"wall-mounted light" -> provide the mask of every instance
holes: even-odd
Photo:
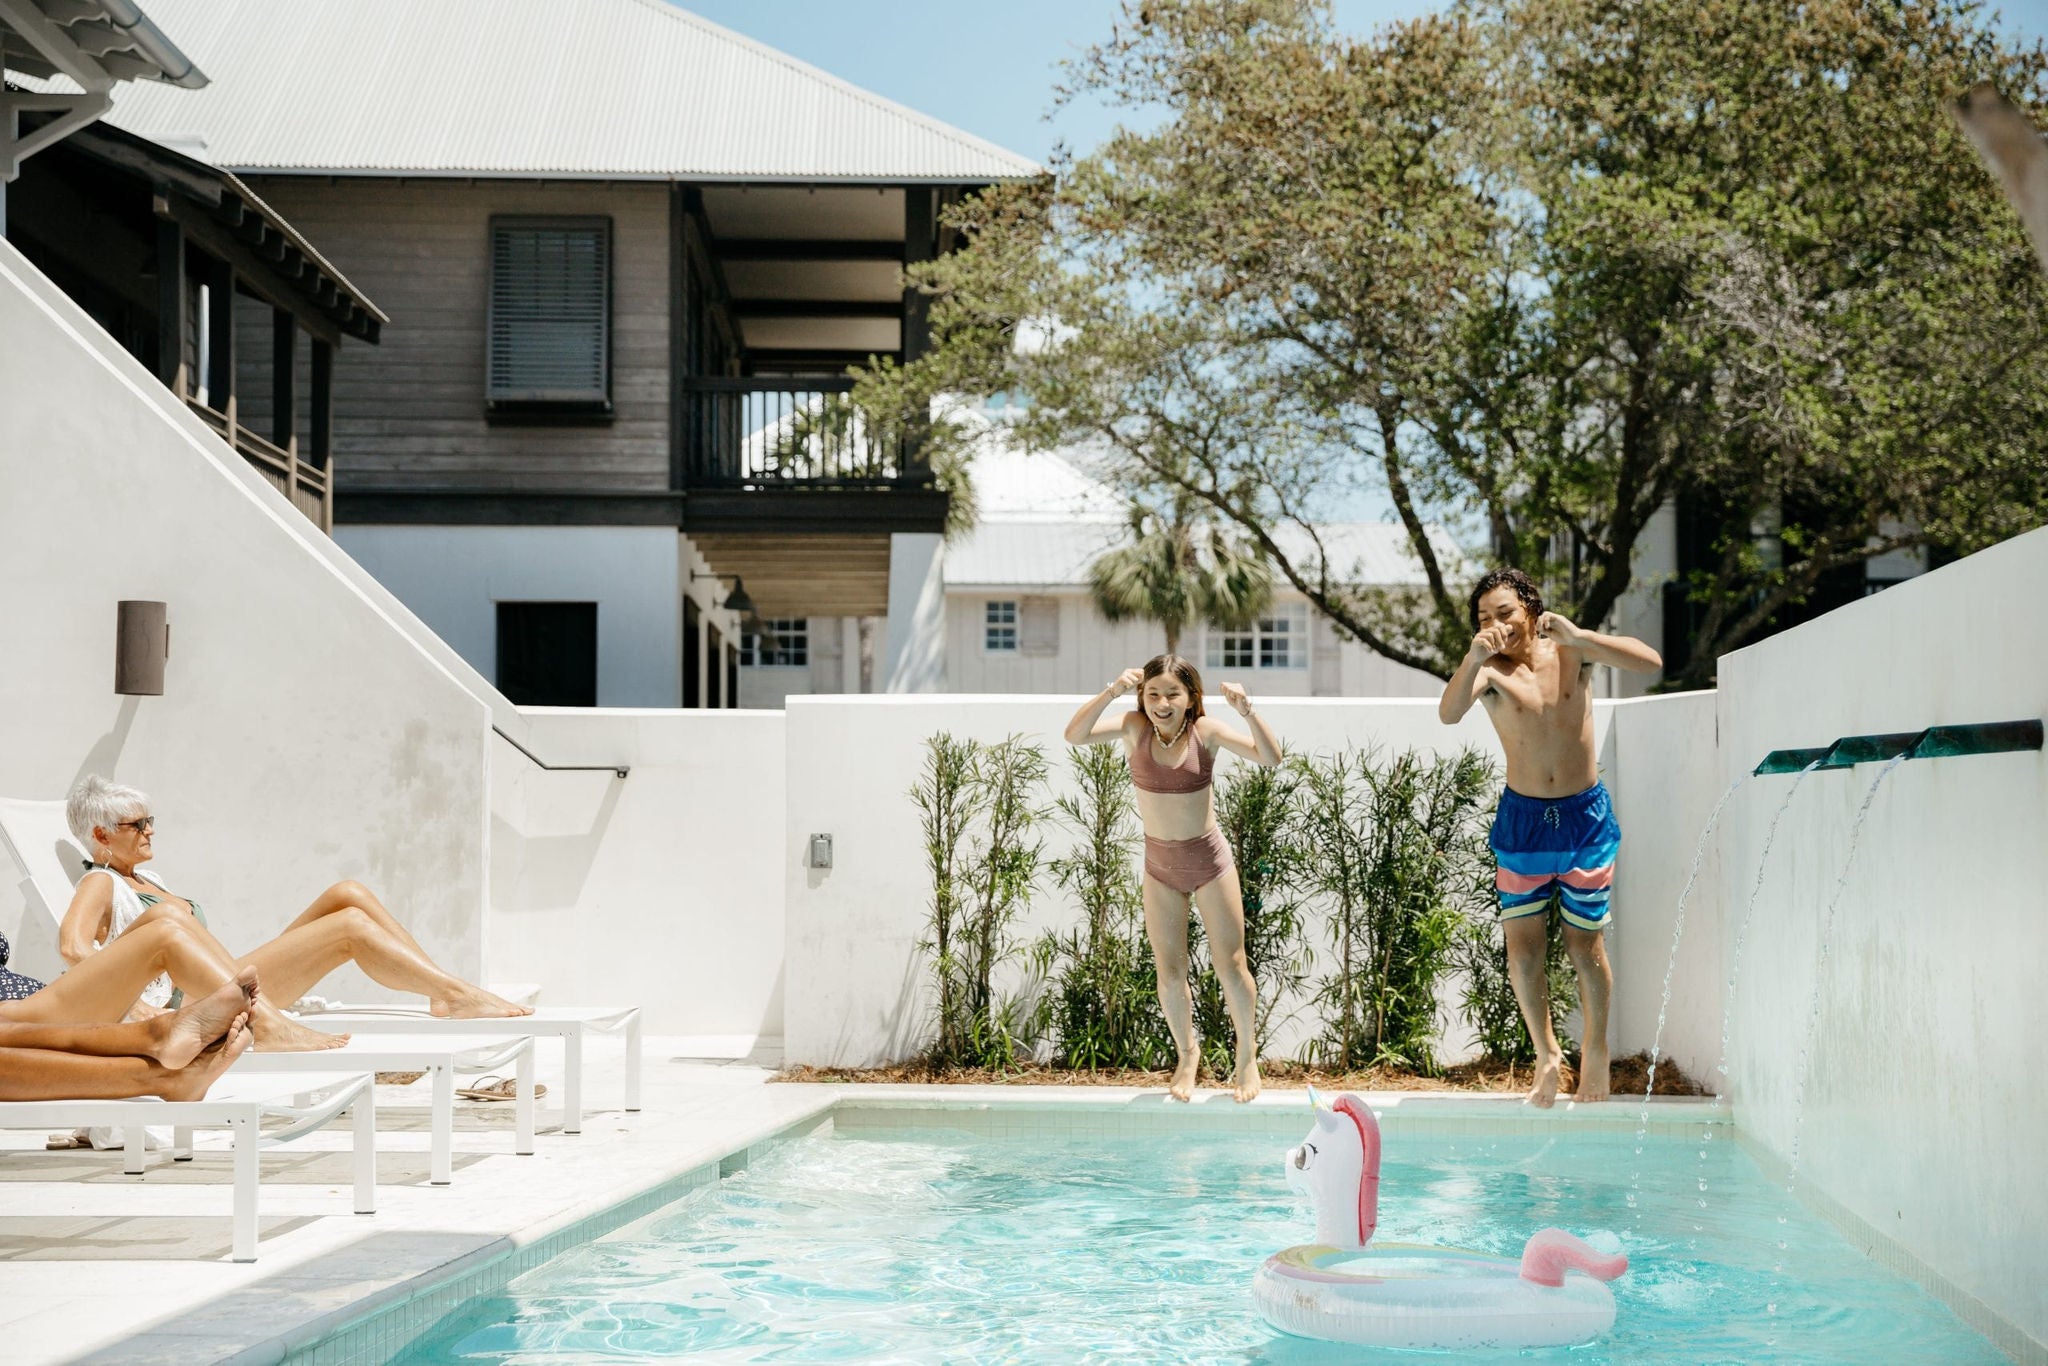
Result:
[[[161,696],[163,692],[169,637],[166,602],[122,599],[117,605],[117,640],[115,692],[122,695]]]
[[[692,571],[690,577],[692,581],[702,578],[707,578],[722,581],[727,578],[733,579],[733,589],[720,605],[723,609],[748,617],[755,616],[755,608],[750,596],[746,594],[741,576],[734,574]]]

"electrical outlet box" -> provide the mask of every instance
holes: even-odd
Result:
[[[833,836],[829,834],[813,834],[809,837],[808,866],[815,869],[830,869],[833,865]]]

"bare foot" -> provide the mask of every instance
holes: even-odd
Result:
[[[1260,1094],[1262,1086],[1256,1055],[1248,1057],[1240,1057],[1233,1083],[1233,1094],[1236,1101],[1241,1104],[1249,1102]]]
[[[1190,1101],[1198,1078],[1200,1059],[1198,1054],[1191,1054],[1181,1059],[1174,1072],[1169,1088],[1171,1098],[1184,1103]]]
[[[532,1007],[517,1005],[481,988],[473,988],[461,995],[430,1000],[430,1014],[442,1018],[505,1018],[531,1015]]]
[[[1573,1099],[1578,1102],[1601,1102],[1610,1099],[1610,1061],[1608,1051],[1604,1044],[1588,1044],[1583,1048],[1578,1074],[1578,1085]]]
[[[237,1013],[219,1039],[200,1051],[187,1066],[167,1071],[158,1093],[165,1100],[196,1100],[204,1098],[212,1083],[250,1047],[252,1036],[247,1028],[248,1016]]]
[[[342,1047],[349,1042],[350,1035],[329,1033],[287,1021],[282,1026],[265,1029],[258,1052],[293,1052],[329,1050]]]
[[[234,1019],[249,1012],[257,992],[256,969],[245,966],[236,978],[213,992],[188,1004],[177,1012],[156,1018],[163,1023],[162,1037],[151,1054],[168,1069],[184,1068],[205,1048],[221,1039]]]
[[[1547,1055],[1540,1055],[1535,1066],[1534,1083],[1526,1098],[1526,1102],[1539,1108],[1549,1108],[1554,1104],[1560,1085],[1561,1054],[1552,1053]]]

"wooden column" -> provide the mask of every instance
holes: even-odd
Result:
[[[234,443],[236,428],[235,384],[236,378],[236,360],[233,318],[236,274],[231,264],[219,262],[209,282],[209,353],[206,358],[207,372],[208,406],[226,415],[230,445]]]
[[[287,455],[287,498],[296,505],[297,501],[299,465],[296,440],[295,383],[296,322],[288,310],[274,307],[272,335],[272,417],[271,440]]]
[[[309,461],[325,474],[321,525],[323,530],[331,534],[333,526],[336,477],[333,467],[333,413],[332,390],[334,345],[317,337],[311,341],[310,363],[309,428]]]
[[[189,395],[189,379],[184,362],[184,346],[187,329],[187,279],[185,267],[185,243],[182,226],[166,214],[157,218],[158,302],[157,338],[158,342],[157,375],[176,397],[183,399]]]

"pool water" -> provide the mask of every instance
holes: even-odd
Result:
[[[921,1128],[801,1138],[759,1154],[751,1166],[602,1239],[564,1254],[436,1325],[396,1360],[406,1363],[572,1363],[688,1359],[701,1362],[1120,1362],[1314,1363],[1449,1357],[1318,1344],[1271,1330],[1250,1308],[1251,1276],[1272,1250],[1312,1240],[1312,1217],[1285,1185],[1280,1155],[1292,1140],[1261,1137],[995,1139]],[[1628,1252],[1632,1270],[1616,1284],[1617,1326],[1594,1345],[1474,1358],[1573,1362],[2002,1362],[2006,1358],[1926,1292],[1867,1258],[1766,1181],[1734,1143],[1650,1138],[1573,1135],[1569,1138],[1390,1137],[1385,1144],[1378,1239],[1438,1243],[1515,1256],[1532,1231],[1551,1223]]]

